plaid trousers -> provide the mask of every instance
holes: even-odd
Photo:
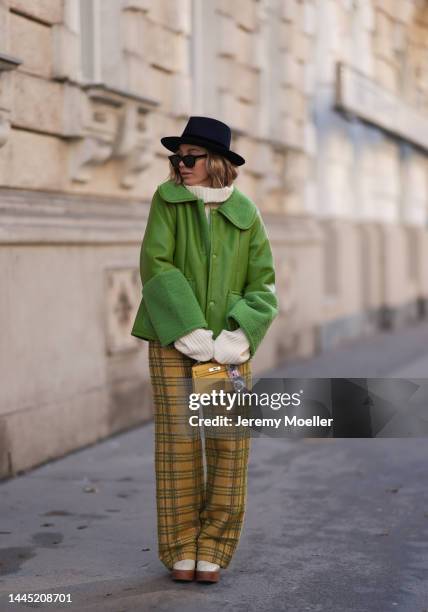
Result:
[[[196,361],[176,350],[173,344],[162,347],[159,342],[150,340],[149,345],[149,367],[154,401],[156,490],[158,545],[159,558],[167,568],[171,569],[176,561],[187,558],[200,559],[219,564],[223,569],[228,566],[238,544],[244,519],[247,491],[247,477],[251,436],[247,433],[226,438],[204,432],[207,474],[205,480],[203,460],[203,449],[200,426],[192,427],[193,432],[189,434],[188,418],[196,413],[189,411],[188,397],[192,390],[192,367]],[[251,359],[238,367],[249,389],[251,384]],[[187,428],[182,425],[187,419]]]

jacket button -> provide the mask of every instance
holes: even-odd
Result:
[[[210,301],[209,305],[212,306],[216,305],[215,304],[215,301]]]
[[[213,255],[214,260],[217,256],[216,254],[213,254]]]

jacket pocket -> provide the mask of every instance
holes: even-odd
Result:
[[[235,303],[240,300],[243,296],[243,291],[241,291],[229,290],[228,295],[228,303],[231,302]]]

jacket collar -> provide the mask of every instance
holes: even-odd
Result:
[[[221,213],[232,223],[240,229],[248,229],[252,224],[257,214],[257,208],[250,198],[246,196],[234,186],[234,189],[230,197],[218,206],[217,210]],[[160,184],[158,188],[161,197],[166,201],[172,203],[177,203],[193,201],[197,201],[199,199],[183,185],[178,185],[171,179]]]

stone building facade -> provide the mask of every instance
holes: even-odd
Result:
[[[260,206],[274,249],[281,311],[254,360],[254,373],[294,356],[306,356],[352,338],[426,317],[428,290],[428,163],[428,2],[421,0],[50,0],[0,0],[0,255],[2,278],[0,312],[3,328],[1,345],[0,474],[4,478],[151,418],[151,398],[146,344],[129,334],[141,293],[138,265],[139,251],[153,190],[168,174],[167,150],[158,142],[163,135],[180,134],[190,114],[203,114],[224,120],[234,129],[232,147],[246,158],[236,184]]]

